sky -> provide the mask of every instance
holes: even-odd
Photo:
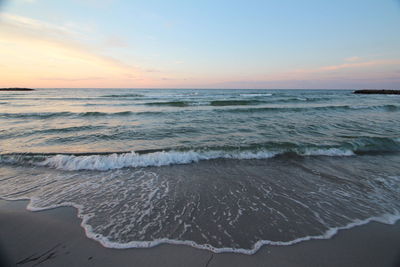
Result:
[[[0,0],[0,87],[67,88],[194,88],[339,89],[379,88],[400,89],[400,0],[228,0],[167,0]]]

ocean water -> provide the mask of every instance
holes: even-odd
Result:
[[[372,220],[391,224],[400,218],[400,97],[388,95],[355,95],[349,90],[271,90],[103,89],[39,89],[31,92],[0,92],[0,197],[7,200],[30,199],[29,210],[40,210],[63,206],[75,206],[79,211],[87,236],[113,248],[149,247],[162,243],[185,244],[218,252],[228,251],[251,254],[264,244],[287,245],[310,239],[331,237],[339,230],[367,223]]]

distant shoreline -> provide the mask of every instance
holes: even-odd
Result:
[[[36,89],[26,88],[0,88],[0,91],[33,91]]]
[[[367,89],[363,90],[357,90],[352,93],[357,94],[400,94],[400,90],[394,90],[380,89],[382,90],[374,89]]]

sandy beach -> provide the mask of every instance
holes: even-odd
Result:
[[[5,266],[373,266],[400,266],[400,223],[389,225],[374,222],[348,230],[343,230],[331,239],[306,241],[290,246],[265,246],[253,255],[247,255],[228,253],[216,254],[206,250],[201,250],[186,246],[174,245],[162,245],[147,249],[113,249],[105,248],[98,243],[86,237],[74,208],[60,208],[38,212],[32,212],[25,209],[28,201],[8,201],[0,200],[0,243],[2,263]]]

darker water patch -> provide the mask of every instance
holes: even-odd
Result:
[[[210,104],[212,106],[232,106],[249,105],[254,105],[258,104],[263,103],[262,101],[254,100],[217,100],[215,101],[211,101]]]
[[[271,112],[293,112],[316,111],[358,111],[356,110],[364,111],[375,111],[394,112],[400,110],[400,106],[394,105],[378,105],[374,106],[352,105],[335,105],[331,106],[303,106],[293,107],[281,106],[283,107],[278,106],[262,107],[242,108],[232,109],[220,110],[221,112],[244,113]]]
[[[69,112],[42,112],[40,113],[0,113],[0,118],[18,118],[27,119],[25,118],[34,119],[45,119],[55,117],[64,117],[73,115],[75,113]]]
[[[132,93],[134,94],[118,94],[104,95],[100,97],[111,98],[119,98],[134,97],[144,97],[144,95],[140,94]]]
[[[25,119],[45,119],[63,117],[91,117],[112,116],[125,116],[133,114],[133,112],[129,111],[124,111],[122,112],[109,113],[105,112],[83,112],[79,113],[69,112],[57,112],[35,113],[0,113],[0,118]]]
[[[145,103],[145,105],[154,106],[164,106],[181,107],[185,107],[190,105],[190,102],[180,101],[170,101],[168,102],[153,102]]]
[[[125,116],[133,114],[131,111],[124,111],[122,112],[111,113],[97,112],[89,112],[79,113],[78,115],[85,117],[92,116]]]

